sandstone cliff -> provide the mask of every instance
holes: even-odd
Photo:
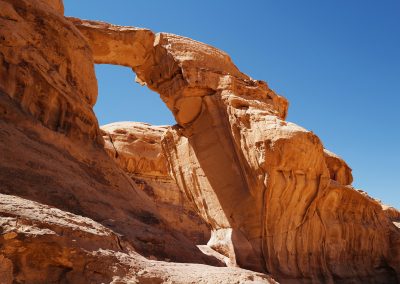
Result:
[[[383,208],[380,203],[352,187],[351,169],[341,158],[325,149],[316,134],[285,120],[288,104],[286,100],[272,91],[265,82],[252,79],[239,71],[227,54],[213,47],[187,38],[165,33],[155,34],[149,30],[64,17],[62,0],[0,0],[0,194],[0,281],[7,283],[130,283],[191,283],[274,282],[265,272],[284,283],[352,283],[356,282],[395,283],[400,280],[400,230],[397,226],[398,210]],[[112,124],[100,129],[92,109],[98,96],[93,63],[117,64],[131,67],[137,76],[137,81],[157,92],[175,117],[178,124],[172,127],[156,127],[140,124]],[[232,267],[222,269],[222,261],[229,266],[236,266],[263,273],[258,273]],[[212,233],[207,246],[196,247],[208,240],[210,228]]]

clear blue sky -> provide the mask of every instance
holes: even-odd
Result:
[[[353,169],[354,185],[386,203],[400,208],[400,0],[303,0],[274,1],[263,0],[253,1],[205,0],[199,1],[147,0],[143,1],[121,0],[64,0],[67,15],[88,19],[101,20],[116,24],[150,28],[156,32],[164,31],[189,37],[215,46],[229,53],[238,67],[253,78],[267,81],[270,87],[290,101],[289,120],[315,132],[322,140],[326,148],[343,157]],[[100,125],[116,121],[142,121],[154,124],[174,124],[173,117],[156,94],[134,83],[134,75],[129,68],[105,65],[95,66],[99,85],[99,97],[95,109]]]

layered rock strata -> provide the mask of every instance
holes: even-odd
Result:
[[[81,140],[88,139],[100,142],[101,138],[96,119],[92,109],[97,99],[97,85],[93,65],[93,60],[90,49],[80,34],[60,13],[59,1],[0,1],[1,40],[0,53],[0,80],[1,92],[9,96],[27,113],[51,130],[63,133],[72,138]],[[49,6],[45,3],[50,2],[55,5]]]
[[[157,92],[175,116],[178,125],[166,133],[162,143],[173,176],[180,187],[197,207],[199,213],[214,229],[209,245],[229,258],[231,262],[243,267],[259,271],[268,271],[283,281],[364,281],[390,282],[399,279],[399,231],[385,214],[380,205],[351,187],[352,178],[350,169],[343,160],[323,148],[322,143],[315,134],[284,120],[287,112],[287,101],[273,92],[265,82],[254,80],[240,72],[224,52],[193,40],[165,33],[155,34],[148,30],[116,26],[105,23],[70,18],[87,39],[92,49],[96,63],[108,63],[130,66],[137,75],[137,81]]]

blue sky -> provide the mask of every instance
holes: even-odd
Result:
[[[236,65],[245,73],[256,79],[265,80],[277,93],[286,97],[290,103],[288,120],[313,131],[320,137],[326,148],[343,157],[353,169],[354,185],[386,203],[400,208],[400,4],[399,0],[337,0],[333,1],[309,0],[300,1],[296,0],[279,1],[257,0],[236,1],[222,0],[181,1],[149,0],[143,1],[121,0],[64,0],[66,15],[88,19],[101,20],[116,24],[150,28],[156,32],[169,32],[189,37],[215,46],[229,53]],[[99,96],[95,111],[101,124],[117,121],[142,121],[154,124],[175,124],[172,116],[157,94],[135,83],[133,72],[129,68],[99,64],[96,68],[99,87]]]

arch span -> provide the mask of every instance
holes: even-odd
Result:
[[[102,22],[83,20],[69,17],[69,20],[73,22],[88,40],[93,52],[95,63],[115,64],[131,67],[137,76],[137,81],[148,86],[152,90],[160,94],[161,98],[172,112],[180,126],[187,128],[190,123],[195,119],[202,109],[202,101],[204,97],[213,95],[218,96],[223,91],[230,91],[252,99],[267,112],[285,119],[287,111],[287,101],[270,90],[265,82],[254,80],[239,71],[226,53],[211,46],[183,37],[166,33],[154,34],[151,30],[141,28],[116,26]]]
[[[171,147],[177,142],[170,139],[181,139],[189,143],[197,159],[194,163],[198,165],[181,176],[176,176],[177,172],[173,170],[176,179],[180,181],[181,188],[185,188],[184,184],[188,176],[197,175],[200,169],[207,178],[201,182],[201,188],[207,188],[208,193],[204,193],[206,205],[199,201],[194,191],[188,188],[186,192],[197,205],[204,218],[213,226],[215,235],[210,244],[219,250],[223,250],[232,260],[246,267],[261,271],[265,271],[265,265],[261,262],[260,239],[261,208],[256,206],[258,196],[249,195],[250,190],[245,171],[240,161],[244,159],[235,144],[229,127],[230,123],[228,111],[230,107],[241,109],[255,107],[265,114],[274,115],[284,119],[287,112],[287,101],[270,90],[265,82],[254,80],[239,71],[227,54],[211,46],[187,38],[165,33],[154,34],[151,30],[129,27],[122,27],[100,22],[70,18],[88,40],[93,52],[95,62],[130,66],[137,75],[137,81],[159,93],[162,99],[173,114],[178,124],[175,128],[178,135],[167,134],[164,140],[164,149]],[[221,238],[234,242],[229,247],[217,248],[222,245]],[[253,207],[244,218],[237,208],[242,207],[241,212]],[[170,164],[174,163],[170,155]],[[208,207],[215,208],[209,212]],[[234,228],[232,232],[226,229]],[[247,235],[251,231],[252,237]]]
[[[310,279],[321,282],[331,282],[335,279],[349,279],[386,281],[399,272],[400,236],[377,203],[350,187],[351,178],[345,178],[335,181],[330,180],[329,167],[332,163],[327,162],[322,144],[316,135],[294,124],[285,121],[288,104],[285,99],[277,95],[262,81],[254,80],[239,71],[227,54],[213,47],[187,38],[165,33],[154,34],[151,30],[116,26],[105,23],[69,18],[87,39],[93,51],[95,62],[130,66],[137,75],[137,80],[157,92],[173,114],[178,124],[167,132],[161,143],[168,158],[171,171],[180,187],[196,205],[199,212],[214,230],[209,245],[230,258],[232,262],[242,267],[260,271],[268,271],[280,280],[289,279]],[[339,236],[344,242],[337,243]]]

